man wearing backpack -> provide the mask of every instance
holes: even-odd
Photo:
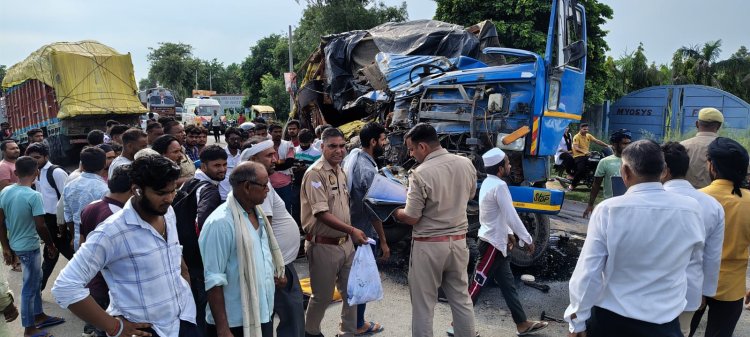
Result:
[[[183,256],[190,275],[192,292],[196,305],[196,323],[199,329],[205,334],[206,330],[206,314],[207,296],[204,286],[204,270],[198,242],[198,236],[206,219],[222,202],[219,192],[218,185],[225,177],[227,170],[227,152],[221,147],[217,145],[209,145],[200,154],[201,167],[196,172],[194,177],[183,184],[173,202],[173,206],[177,219],[177,229],[180,242],[183,246]]]
[[[44,221],[59,252],[52,257],[47,254],[43,254],[41,289],[43,290],[57,262],[60,252],[68,260],[72,259],[73,252],[69,245],[70,239],[68,231],[58,229],[56,213],[57,211],[57,204],[61,197],[68,174],[62,167],[53,164],[48,160],[49,150],[45,144],[41,143],[32,143],[26,150],[25,154],[36,160],[40,173],[37,178],[35,184],[35,190],[41,193],[45,213],[44,216]]]

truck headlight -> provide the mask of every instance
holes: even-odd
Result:
[[[559,98],[560,90],[560,82],[556,80],[552,80],[549,85],[549,93],[548,100],[547,109],[551,111],[557,111],[558,109]]]

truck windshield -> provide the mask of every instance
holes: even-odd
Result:
[[[170,96],[151,96],[149,99],[149,103],[152,105],[175,105],[175,102],[174,97]]]
[[[212,116],[214,112],[216,112],[220,115],[222,115],[223,114],[221,110],[220,106],[202,106],[197,108],[196,109],[196,113],[194,114],[201,116]]]

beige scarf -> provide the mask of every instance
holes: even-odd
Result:
[[[232,194],[230,191],[227,198],[227,204],[231,212],[234,224],[240,279],[241,298],[243,319],[243,334],[247,337],[261,337],[261,324],[259,304],[259,298],[256,287],[256,277],[254,265],[253,244],[250,234],[249,229],[245,224],[242,207]],[[274,276],[278,278],[285,276],[285,267],[283,258],[269,221],[258,205],[255,209],[257,214],[261,216],[264,222],[264,229],[267,234],[268,238],[274,266]]]

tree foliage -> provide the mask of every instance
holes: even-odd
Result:
[[[551,7],[551,1],[523,0],[505,0],[491,1],[469,0],[436,0],[437,4],[435,19],[465,26],[469,26],[485,20],[491,20],[496,25],[501,44],[508,47],[532,51],[543,56],[545,50]],[[587,30],[588,41],[587,46],[588,59],[585,92],[585,103],[590,104],[601,103],[605,98],[605,92],[608,85],[608,74],[605,66],[606,58],[605,53],[610,49],[604,39],[607,33],[602,27],[605,22],[613,17],[613,11],[608,5],[600,3],[596,0],[578,0],[586,8]]]
[[[7,69],[6,65],[0,65],[0,82],[1,84],[3,80],[5,75],[6,75]],[[3,91],[1,87],[0,89],[0,93]]]
[[[262,96],[262,79],[264,75],[269,74],[273,77],[282,78],[284,72],[288,70],[288,39],[278,34],[273,34],[259,40],[255,45],[250,48],[250,55],[243,61],[240,71],[242,84],[249,98],[250,102],[258,102]]]
[[[278,119],[284,121],[287,119],[290,111],[289,96],[285,90],[285,86],[283,78],[276,77],[269,73],[270,74],[264,74],[261,79],[261,87],[259,103],[262,105],[267,105],[272,107],[275,109]]]
[[[293,43],[295,54],[299,55],[297,60],[300,65],[319,45],[322,36],[354,30],[361,30],[371,28],[386,22],[401,22],[408,19],[406,1],[397,7],[385,5],[383,2],[367,0],[309,0],[298,25],[294,30]]]

